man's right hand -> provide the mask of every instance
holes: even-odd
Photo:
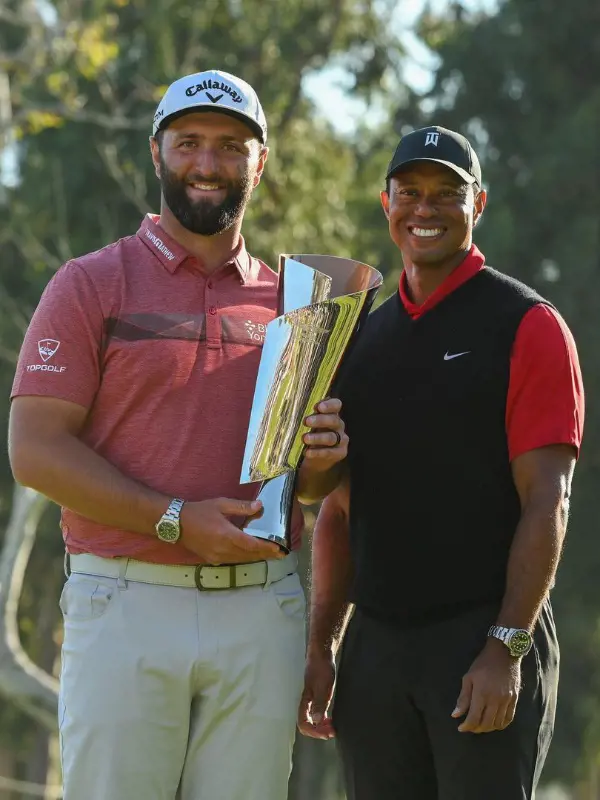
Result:
[[[230,521],[231,517],[251,518],[258,515],[262,509],[261,501],[246,501],[224,498],[185,503],[181,513],[181,535],[180,542],[188,549],[200,557],[204,563],[213,565],[243,563],[272,559],[284,558],[285,554],[278,545],[246,534]]]
[[[306,664],[304,689],[300,703],[298,717],[298,728],[303,735],[313,738],[328,740],[335,736],[331,718],[328,713],[333,693],[336,673],[335,660],[332,652],[323,652],[316,654],[309,654]]]

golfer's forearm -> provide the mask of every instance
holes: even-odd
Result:
[[[518,526],[510,552],[507,573],[506,589],[497,624],[508,627],[516,627],[532,630],[537,619],[541,606],[553,583],[560,557],[566,530],[568,501],[564,497],[557,500],[550,498],[547,502],[536,503],[525,509]]]
[[[311,606],[308,654],[336,651],[343,637],[351,608],[347,598],[352,572],[349,545],[349,534],[347,510],[340,505],[338,495],[335,493],[325,500],[315,526],[313,540]]]
[[[41,493],[58,504],[100,524],[140,533],[156,535],[154,526],[166,509],[171,498],[154,491],[126,476],[73,435],[66,433],[22,446],[18,453],[12,454],[11,463],[16,481]]]

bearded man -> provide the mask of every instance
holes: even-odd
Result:
[[[136,234],[66,263],[49,281],[26,334],[13,386],[9,441],[11,464],[16,480],[39,491],[62,507],[62,528],[69,570],[60,601],[64,622],[59,719],[65,800],[285,800],[304,661],[305,598],[296,570],[303,518],[297,501],[293,512],[292,551],[285,555],[275,544],[251,537],[241,530],[244,520],[261,512],[256,485],[238,485],[265,327],[277,314],[277,275],[247,252],[241,230],[244,211],[267,163],[267,125],[258,97],[250,85],[231,74],[212,70],[180,78],[168,88],[154,116],[151,156],[162,194],[160,216],[148,215]],[[298,474],[296,499],[312,504],[333,488],[348,447],[338,399],[326,399],[307,420],[306,455]]]

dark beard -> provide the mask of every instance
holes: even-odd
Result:
[[[251,177],[247,172],[239,182],[224,181],[219,177],[194,175],[182,180],[173,171],[169,170],[161,156],[161,175],[160,180],[163,197],[166,204],[180,224],[192,233],[207,236],[219,234],[228,229],[241,218],[252,191]],[[216,204],[208,199],[192,202],[187,193],[186,188],[189,182],[213,182],[217,180],[225,184],[226,196],[220,204]]]

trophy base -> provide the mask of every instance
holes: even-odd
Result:
[[[290,471],[274,478],[266,480],[263,484],[257,498],[263,503],[262,513],[249,521],[243,526],[243,531],[249,535],[276,543],[286,553],[290,552],[291,544],[289,535],[291,514],[296,476],[295,471]]]
[[[253,527],[245,527],[243,532],[254,537],[270,541],[278,545],[286,554],[290,552],[290,547],[285,536],[281,536],[252,528]]]

